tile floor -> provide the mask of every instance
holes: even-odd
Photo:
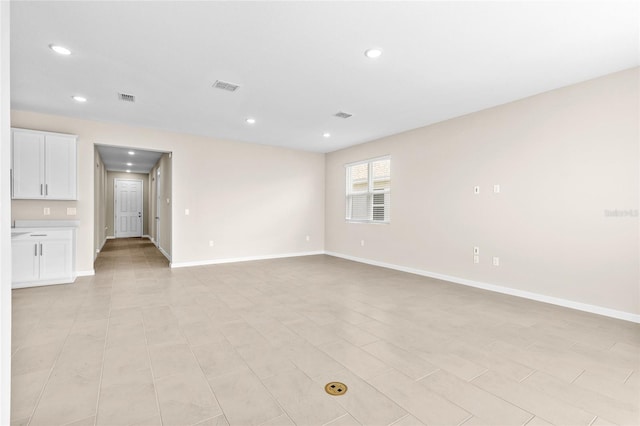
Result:
[[[96,262],[96,276],[79,278],[75,284],[17,290],[13,292],[13,346],[12,425],[332,425],[550,425],[640,425],[640,326],[629,323],[326,256],[317,256],[169,270],[166,260],[146,239],[110,240]],[[350,387],[346,394],[335,398],[324,393],[324,383],[341,380]]]

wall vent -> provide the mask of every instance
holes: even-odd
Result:
[[[352,115],[352,114],[347,113],[342,111],[339,111],[339,112],[335,114],[335,116],[341,118],[346,119],[353,116]]]
[[[130,94],[120,93],[118,93],[118,99],[122,101],[134,103],[135,101],[135,96]]]
[[[237,84],[232,83],[219,80],[216,80],[213,84],[212,88],[213,87],[219,89],[228,91],[233,92],[234,92],[241,87]]]

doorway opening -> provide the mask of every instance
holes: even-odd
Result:
[[[108,239],[121,238],[148,238],[167,259],[171,261],[172,242],[171,215],[172,186],[171,177],[172,154],[168,152],[146,150],[133,147],[114,146],[95,144],[94,205],[95,240],[96,258]]]

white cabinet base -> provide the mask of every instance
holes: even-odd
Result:
[[[20,288],[69,283],[73,283],[76,277],[75,266],[75,228],[16,228],[12,233],[12,289]]]

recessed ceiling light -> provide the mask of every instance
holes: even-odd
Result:
[[[365,56],[372,59],[378,58],[380,55],[381,57],[382,51],[379,49],[373,48],[365,51]]]
[[[250,118],[245,119],[246,123],[251,124],[255,124],[256,120],[255,119],[250,117]]]
[[[330,138],[331,136],[331,134],[327,132],[325,132],[324,134],[323,132],[323,137],[326,138]]]
[[[129,173],[132,171],[128,169],[127,168],[126,172]]]
[[[64,55],[70,55],[71,53],[71,51],[63,46],[51,44],[50,46],[49,44],[50,49],[59,54]]]
[[[134,155],[136,153],[133,151],[128,151],[129,156],[130,155]]]
[[[126,163],[127,166],[132,166],[133,164],[129,162],[130,163]]]
[[[86,102],[87,100],[86,98],[82,96],[77,95],[72,97],[75,101],[82,103]]]

